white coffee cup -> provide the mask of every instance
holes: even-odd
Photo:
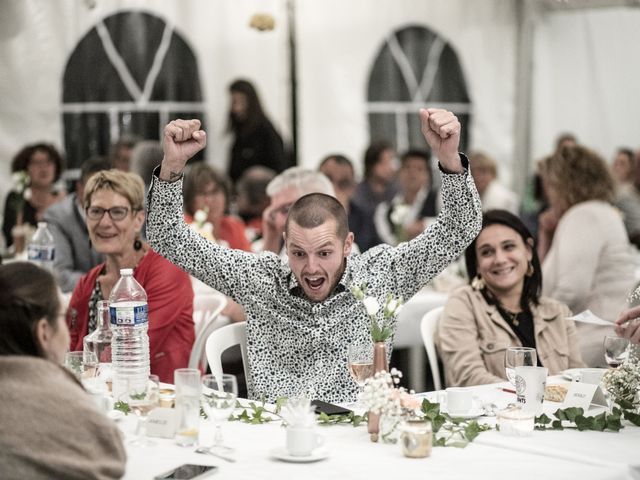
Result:
[[[446,389],[446,398],[447,411],[450,415],[459,414],[465,414],[472,410],[473,404],[473,395],[472,390],[462,387],[450,387]]]
[[[527,366],[517,366],[515,369],[515,382],[517,397],[517,402],[523,405],[523,410],[527,412],[532,412],[537,416],[541,414],[548,371],[547,367]]]
[[[324,444],[324,438],[320,435],[316,433],[314,428],[309,426],[301,427],[287,427],[286,436],[286,448],[288,453],[292,456],[307,456],[312,455],[312,451]]]
[[[584,383],[589,384],[599,385],[606,370],[601,368],[585,368],[580,370],[580,382]]]

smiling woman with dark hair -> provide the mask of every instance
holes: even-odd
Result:
[[[101,413],[76,379],[61,366],[69,341],[69,333],[65,322],[58,288],[52,274],[29,263],[19,262],[0,266],[0,381],[0,423],[3,433],[0,437],[0,461],[3,479],[47,479],[56,478],[109,479],[122,478],[125,465],[125,452],[117,427]]]
[[[472,284],[454,292],[445,305],[436,340],[444,365],[446,384],[450,386],[467,386],[506,381],[504,362],[505,352],[508,346],[523,346],[537,349],[538,363],[548,368],[551,375],[568,368],[584,366],[577,345],[577,336],[573,321],[567,319],[571,314],[565,305],[541,295],[542,276],[540,264],[532,235],[518,217],[504,210],[493,210],[484,214],[482,230],[465,252],[466,267]]]

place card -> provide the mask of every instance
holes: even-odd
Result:
[[[174,439],[177,428],[177,415],[175,409],[167,408],[156,408],[150,412],[147,421],[146,430],[147,436],[152,437],[167,438]]]
[[[570,382],[566,396],[561,408],[564,409],[571,407],[581,407],[586,412],[592,404],[599,406],[607,406],[607,403],[604,394],[599,385],[579,382]]]

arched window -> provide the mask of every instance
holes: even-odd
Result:
[[[145,139],[160,139],[163,126],[174,117],[204,119],[204,109],[199,78],[197,61],[191,48],[169,23],[151,14],[138,11],[123,11],[110,16],[100,21],[81,39],[69,58],[64,72],[62,104],[65,148],[69,168],[78,167],[91,155],[106,155],[110,145],[126,134]]]
[[[456,114],[463,125],[460,150],[465,150],[468,141],[469,123],[471,119],[471,106],[463,73],[455,51],[444,39],[429,29],[421,26],[408,26],[389,35],[377,56],[369,78],[367,97],[371,140],[388,140],[401,152],[411,148],[426,148],[425,142],[420,132],[419,108],[427,106],[449,109]]]

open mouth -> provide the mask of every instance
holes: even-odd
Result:
[[[305,277],[304,280],[306,284],[311,291],[317,291],[321,289],[325,281],[324,277]]]

